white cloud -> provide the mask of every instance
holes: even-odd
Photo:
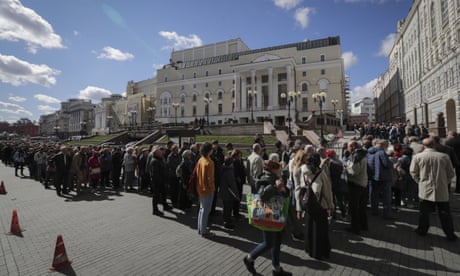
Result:
[[[382,4],[388,1],[386,0],[344,0],[345,3],[371,3]]]
[[[342,55],[343,61],[344,59],[344,65],[346,71],[348,69],[358,62],[358,58],[353,52],[349,51],[350,52],[344,52]]]
[[[396,34],[394,33],[392,33],[388,35],[387,36],[381,43],[381,46],[379,52],[378,51],[378,56],[381,56],[388,57],[390,52],[394,45],[396,38]]]
[[[58,104],[62,102],[58,99],[47,95],[41,94],[37,94],[33,96],[35,97],[34,98],[42,102],[44,102],[50,104]]]
[[[302,0],[273,0],[274,4],[278,7],[287,10],[289,10],[297,6]]]
[[[23,102],[27,100],[26,98],[18,96],[11,96],[8,98],[10,101],[19,102]]]
[[[306,7],[302,8],[300,8],[296,9],[294,16],[295,19],[297,23],[301,24],[300,25],[303,29],[307,27],[308,27],[309,21],[309,17],[310,15],[313,11],[313,9]]]
[[[74,36],[78,36],[81,34],[76,30],[73,31]]]
[[[53,112],[59,109],[58,107],[54,107],[47,105],[38,105],[38,110],[45,112]]]
[[[97,58],[100,59],[107,59],[121,61],[130,60],[134,58],[134,55],[130,53],[126,52],[122,52],[121,50],[113,48],[113,47],[108,46],[103,48],[103,52],[98,55]]]
[[[377,82],[377,78],[376,78],[361,86],[357,86],[353,88],[350,94],[350,103],[353,103],[365,97],[375,98],[374,97],[374,93],[373,95],[374,88]]]
[[[48,87],[55,84],[56,80],[54,76],[60,74],[60,70],[53,69],[44,64],[33,64],[26,62],[28,61],[21,60],[13,56],[6,56],[0,54],[0,81],[11,84],[14,86],[19,86],[29,82],[32,83],[39,84],[43,86]]]
[[[95,101],[100,101],[102,98],[109,97],[113,94],[108,90],[102,88],[91,86],[87,86],[87,87],[79,92],[79,98],[81,99],[85,99]]]
[[[0,101],[0,113],[7,113],[21,115],[25,115],[32,116],[33,114],[29,111],[27,110],[23,107],[19,105],[11,103]]]
[[[197,47],[203,45],[202,41],[197,35],[193,34],[189,35],[188,37],[179,35],[175,32],[161,31],[160,30],[159,35],[173,42],[173,46],[167,46],[162,48],[165,49],[172,49],[179,50],[189,48]]]
[[[33,10],[23,6],[19,0],[2,0],[0,3],[0,39],[12,41],[23,41],[27,43],[29,52],[36,53],[38,47],[49,48],[64,48],[60,36],[55,33],[52,26],[44,19]]]

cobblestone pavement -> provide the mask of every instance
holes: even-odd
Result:
[[[111,190],[94,194],[87,192],[80,196],[57,197],[54,190],[45,190],[42,185],[29,179],[14,177],[14,169],[0,165],[0,180],[4,181],[8,195],[0,195],[0,275],[50,275],[48,270],[52,263],[57,235],[62,234],[69,259],[73,261],[71,267],[59,273],[67,275],[249,275],[242,262],[242,258],[261,240],[261,234],[243,219],[237,222],[235,231],[229,231],[223,228],[221,218],[217,217],[212,227],[217,236],[211,239],[202,239],[196,232],[196,209],[186,215],[177,211],[167,212],[165,217],[152,216],[151,198],[137,193],[116,193]],[[419,237],[413,231],[417,221],[417,210],[402,208],[393,221],[384,220],[380,217],[369,216],[370,230],[359,237],[344,231],[347,222],[337,220],[331,226],[331,241],[333,248],[330,260],[324,261],[313,260],[304,252],[302,243],[294,242],[286,235],[282,247],[281,261],[284,268],[296,275],[460,275],[460,242],[450,242],[445,239],[436,213],[432,217],[432,226],[427,237]],[[263,275],[271,275],[270,255],[266,255],[256,260],[256,269]],[[4,234],[10,231],[13,209],[17,210],[20,226],[25,229],[21,236]],[[459,195],[452,195],[452,207],[455,229],[460,230],[460,212]]]

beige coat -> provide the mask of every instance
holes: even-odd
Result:
[[[412,160],[410,167],[410,173],[415,181],[419,186],[419,198],[423,200],[438,202],[447,202],[449,199],[448,185],[455,174],[453,167],[448,155],[444,153],[442,153],[430,148],[426,148],[423,152],[415,155]]]
[[[325,209],[333,209],[334,207],[333,200],[331,183],[326,173],[323,168],[320,174],[312,184],[312,188],[318,200],[321,198],[321,203],[320,201],[321,206]],[[304,171],[307,181],[310,181],[314,178],[315,174],[305,166],[305,171]]]

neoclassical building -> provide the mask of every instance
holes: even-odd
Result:
[[[395,101],[399,101],[399,105],[403,107],[400,120],[408,120],[413,124],[422,124],[431,128],[437,126],[437,118],[441,112],[444,117],[447,130],[460,131],[460,92],[459,63],[458,58],[460,51],[460,0],[442,0],[438,1],[428,0],[415,0],[406,18],[398,23],[397,37],[393,48],[389,56],[390,66],[384,77],[380,78],[375,90],[375,95],[377,99],[377,116],[382,118],[382,108],[391,106],[395,108]]]
[[[319,111],[319,104],[313,100],[313,94],[323,92],[322,110],[327,113],[334,113],[338,110],[346,110],[345,83],[344,68],[339,37],[329,37],[322,39],[295,43],[252,50],[239,38],[213,44],[171,52],[170,63],[157,71],[157,88],[155,108],[155,119],[163,123],[189,123],[202,118],[211,124],[221,124],[231,122],[261,122],[265,119],[270,119],[276,124],[284,124],[289,117],[299,121],[306,120],[310,114]]]

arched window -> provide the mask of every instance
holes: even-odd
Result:
[[[308,84],[307,83],[303,83],[301,89],[302,92],[307,92],[308,90]]]
[[[185,95],[181,95],[181,103],[185,103]]]
[[[192,98],[192,102],[196,102],[197,100],[197,98],[196,94],[193,94]]]
[[[223,99],[223,95],[222,91],[219,91],[218,94],[218,100],[222,100]]]

